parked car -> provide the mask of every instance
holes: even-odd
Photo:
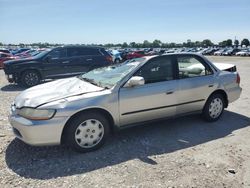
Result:
[[[17,57],[13,56],[9,53],[0,52],[0,68],[3,68],[4,66],[3,62],[4,62],[8,60],[12,60],[16,58]]]
[[[219,50],[214,52],[214,55],[219,55],[220,56],[226,51],[228,50],[226,49],[221,49]]]
[[[10,50],[6,49],[2,49],[1,47],[0,52],[11,54]]]
[[[129,53],[128,53],[126,57],[126,59],[131,59],[138,58],[142,57],[146,55],[146,52],[144,51],[137,51]]]
[[[241,50],[237,48],[232,48],[234,49],[229,49],[223,52],[222,55],[229,56],[234,55]]]
[[[5,73],[9,82],[13,82],[22,84],[27,87],[30,87],[39,84],[42,80],[67,77],[81,74],[89,71],[95,68],[105,66],[112,64],[112,57],[106,52],[104,48],[97,47],[75,46],[65,46],[63,47],[59,47],[52,49],[44,51],[33,57],[11,61],[6,61],[4,68]]]
[[[236,53],[235,55],[238,56],[250,56],[250,50],[249,49],[246,49],[242,50]]]
[[[14,55],[16,55],[23,52],[30,50],[30,48],[19,48],[21,49],[13,50],[12,53]]]
[[[219,50],[216,48],[211,48],[206,51],[201,54],[204,55],[213,55],[214,53],[215,52]]]
[[[11,107],[11,114],[9,119],[14,131],[15,136],[28,144],[33,145],[39,145],[66,144],[80,152],[86,152],[94,150],[102,146],[112,130],[120,129],[154,120],[173,117],[186,114],[195,113],[201,113],[204,119],[210,122],[218,120],[221,116],[228,104],[238,99],[241,93],[240,78],[235,65],[221,64],[217,67],[201,55],[185,53],[157,56],[151,56],[130,60],[128,62],[111,66],[95,69],[85,74],[76,77],[59,80],[39,85],[26,90],[17,96]],[[228,71],[223,71],[218,68],[226,69]]]
[[[113,62],[117,64],[118,63],[122,62],[123,58],[122,60],[121,53],[119,51],[115,50],[110,50],[109,49],[108,54],[109,52],[112,57]]]

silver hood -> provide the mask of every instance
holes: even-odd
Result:
[[[14,102],[16,106],[16,108],[27,107],[36,107],[43,104],[61,99],[71,96],[76,95],[84,94],[86,93],[99,91],[103,90],[103,88],[93,85],[80,79],[76,77],[72,77],[74,78],[61,79],[61,80],[54,81],[36,86],[35,86],[24,91],[17,96]]]

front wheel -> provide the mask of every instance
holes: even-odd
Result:
[[[116,64],[120,63],[121,62],[120,59],[116,58],[114,62]]]
[[[215,95],[210,96],[206,103],[204,107],[203,112],[202,114],[205,120],[210,122],[217,121],[219,119],[223,112],[224,111],[225,101],[224,97],[220,94],[213,94]]]
[[[38,72],[33,70],[28,70],[24,72],[21,77],[21,83],[26,87],[31,87],[39,84],[41,80],[41,78]]]
[[[95,150],[101,147],[105,142],[105,141],[109,134],[109,123],[105,116],[101,114],[97,113],[81,113],[81,114],[72,119],[69,123],[66,132],[66,144],[70,146],[70,147],[78,152],[87,152]]]

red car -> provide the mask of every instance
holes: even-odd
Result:
[[[16,59],[16,57],[8,53],[0,52],[0,68],[3,68],[4,66],[3,62],[9,60]]]
[[[128,59],[139,58],[148,55],[143,51],[135,51],[133,52],[132,52],[128,54],[127,53],[126,59]]]

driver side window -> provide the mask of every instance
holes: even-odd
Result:
[[[151,60],[142,67],[134,76],[140,76],[144,78],[145,82],[145,84],[147,84],[172,80],[174,79],[173,69],[173,65],[171,57],[170,57],[164,56],[166,57],[158,57]]]
[[[63,49],[56,49],[49,53],[49,55],[52,60],[54,59],[58,59],[66,57],[66,49],[65,48]]]

